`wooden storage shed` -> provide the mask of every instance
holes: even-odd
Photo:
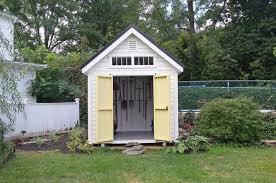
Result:
[[[103,144],[107,143],[122,144],[133,142],[145,143],[170,142],[175,141],[178,136],[178,75],[183,71],[183,67],[180,62],[159,46],[149,37],[143,33],[134,26],[129,26],[114,39],[97,53],[82,66],[82,73],[88,76],[88,139],[90,144]]]

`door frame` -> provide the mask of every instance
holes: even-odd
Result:
[[[166,75],[170,76],[172,74],[165,72],[157,72],[153,71],[133,72],[130,71],[126,72],[112,72],[112,71],[109,73],[105,75],[110,75],[112,78],[112,82],[114,77],[132,77],[147,76],[151,76],[152,78],[152,83],[153,82],[155,74],[156,75]],[[151,139],[153,140],[135,140],[135,142],[144,143],[149,143],[164,142],[161,140]],[[113,140],[105,143],[114,144],[124,144],[125,142],[125,140],[122,141],[118,140],[114,140],[114,136],[113,135]],[[168,115],[171,115],[172,110],[176,110],[171,108],[170,110],[170,114]],[[154,92],[153,93],[153,103],[154,101]],[[113,105],[112,106],[114,106],[114,99],[112,102]],[[113,107],[112,107],[112,111],[114,110]],[[153,107],[153,112],[154,110],[154,105]],[[170,86],[172,83],[169,83]],[[172,120],[171,123],[174,123]],[[101,74],[99,75],[103,75],[105,74]],[[154,130],[153,128],[153,132],[154,134]],[[170,98],[172,97],[170,96],[169,96]],[[170,139],[173,140],[173,139],[174,138]],[[113,124],[114,126],[114,121]],[[170,82],[170,80],[168,81]],[[152,89],[154,90],[154,88]],[[171,105],[170,107],[172,107]]]

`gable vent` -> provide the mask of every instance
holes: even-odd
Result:
[[[128,49],[131,50],[136,50],[137,48],[137,41],[135,40],[129,40],[128,45]]]

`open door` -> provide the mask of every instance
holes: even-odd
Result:
[[[153,84],[154,96],[154,139],[157,140],[167,141],[171,141],[171,136],[170,132],[171,130],[170,109],[169,101],[170,97],[170,91],[169,86],[170,88],[169,80],[169,76],[167,75],[155,75],[153,79],[154,80]]]
[[[99,143],[103,142],[112,141],[113,139],[113,80],[112,76],[97,76],[96,91],[96,142]]]

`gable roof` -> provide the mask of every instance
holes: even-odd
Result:
[[[180,60],[176,58],[163,48],[156,43],[151,37],[139,30],[136,26],[132,25],[131,25],[127,27],[120,33],[110,42],[102,48],[95,54],[85,63],[81,66],[82,72],[83,73],[85,73],[99,61],[105,56],[109,53],[122,42],[126,39],[132,34],[133,34],[141,40],[147,45],[160,55],[162,57],[173,65],[179,72],[183,72],[183,67],[184,67]]]

